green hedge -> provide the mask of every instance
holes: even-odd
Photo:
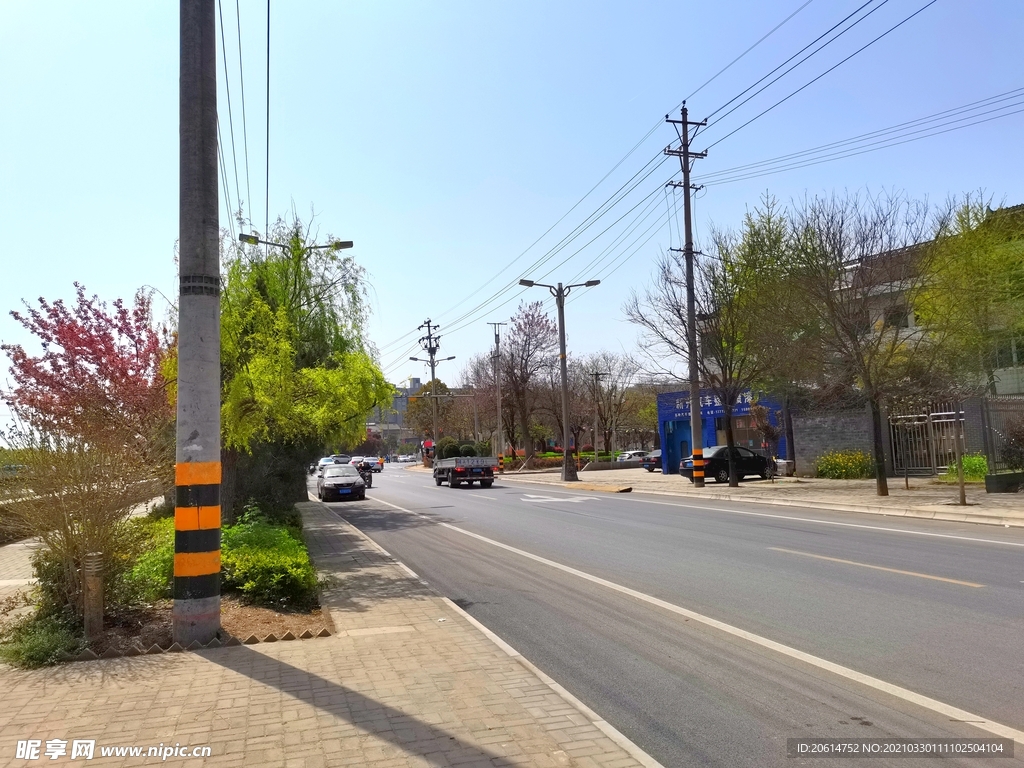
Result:
[[[962,458],[965,480],[973,482],[983,482],[988,472],[988,466],[986,457],[981,454],[966,454]],[[949,483],[958,482],[958,475],[955,464],[948,467],[946,473],[940,476],[940,480]]]
[[[817,477],[832,479],[862,479],[874,477],[874,464],[870,454],[859,450],[847,450],[843,451],[831,451],[822,455],[817,459],[815,473]]]
[[[81,627],[74,618],[65,613],[47,615],[38,611],[33,614],[22,618],[6,629],[0,637],[0,659],[14,666],[25,668],[34,668],[51,665],[57,663],[62,653],[76,654],[85,647]]]
[[[317,577],[298,528],[292,525],[273,524],[250,506],[239,524],[222,528],[221,558],[222,562],[222,588],[226,591],[235,591],[254,603],[275,607],[284,604],[295,607],[309,607],[316,603]],[[131,579],[139,595],[149,601],[170,597],[173,577],[174,531],[172,518],[150,522],[151,545],[132,570]]]

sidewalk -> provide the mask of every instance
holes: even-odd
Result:
[[[592,712],[505,645],[491,637],[451,602],[441,598],[321,503],[300,503],[306,538],[319,571],[331,581],[322,598],[339,632],[330,638],[229,647],[202,651],[71,663],[43,670],[19,671],[0,665],[0,680],[5,706],[0,709],[0,766],[34,764],[14,757],[17,740],[67,740],[96,739],[95,765],[127,766],[154,763],[144,757],[99,757],[102,745],[166,745],[210,746],[212,755],[201,760],[203,766],[366,766],[382,768],[405,766],[567,766],[621,768],[656,764]],[[169,758],[160,764],[171,767],[200,764],[195,758]],[[52,761],[42,756],[48,765],[75,763],[66,757]]]
[[[579,483],[563,483],[557,471],[506,473],[500,475],[501,481],[543,483],[581,490],[621,492],[626,488],[639,492],[676,496],[687,501],[714,500],[739,501],[953,521],[1018,526],[1024,526],[1024,494],[988,494],[978,485],[967,485],[967,507],[958,506],[958,486],[934,483],[931,478],[910,477],[910,491],[904,489],[904,478],[889,478],[889,497],[876,496],[874,480],[832,480],[812,478],[779,478],[774,483],[757,479],[747,479],[737,489],[710,480],[703,489],[698,489],[685,477],[638,469],[581,471]]]

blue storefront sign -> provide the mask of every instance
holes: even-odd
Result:
[[[658,421],[662,453],[662,471],[666,474],[677,474],[680,461],[692,453],[690,425],[689,391],[658,394],[657,399]],[[701,390],[702,447],[706,448],[725,443],[723,424],[720,431],[717,422],[725,416],[724,406],[710,390]],[[733,409],[734,422],[750,419],[751,407],[755,402],[768,408],[770,423],[777,424],[776,411],[780,408],[774,401],[763,396],[754,397],[749,390],[740,395]],[[746,439],[737,438],[737,444],[760,449],[760,440],[752,437],[752,430],[748,426],[745,430]],[[779,453],[784,454],[784,444],[780,444]]]

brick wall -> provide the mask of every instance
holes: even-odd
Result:
[[[816,461],[819,456],[833,450],[860,450],[870,454],[872,449],[872,437],[870,411],[867,406],[861,409],[838,411],[806,411],[793,414],[794,439],[797,458],[795,471],[798,476],[813,476]],[[890,451],[888,443],[888,429],[885,425],[883,437],[886,460],[887,474],[892,474]]]

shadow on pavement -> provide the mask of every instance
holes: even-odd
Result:
[[[211,652],[202,655],[209,661],[278,690],[358,728],[361,732],[371,734],[401,750],[401,755],[418,755],[434,766],[467,765],[508,765],[504,756],[467,743],[444,730],[350,688],[242,645],[224,652]],[[366,740],[360,735],[352,734],[361,744]]]

